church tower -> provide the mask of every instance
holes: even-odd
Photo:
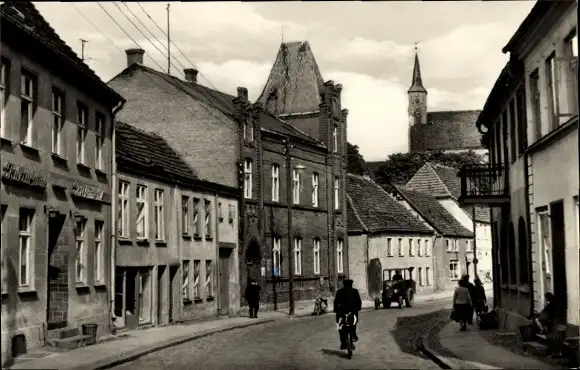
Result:
[[[417,51],[417,47],[415,47],[415,55],[412,82],[411,86],[408,91],[408,107],[409,125],[412,126],[418,124],[427,124],[427,90],[424,88],[422,80],[421,73]]]

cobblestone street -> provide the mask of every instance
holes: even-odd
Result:
[[[416,346],[417,339],[439,321],[439,318],[446,319],[448,314],[445,310],[450,306],[450,302],[445,300],[431,303],[420,304],[413,308],[401,310],[397,308],[366,311],[361,313],[361,319],[358,332],[360,339],[352,359],[347,360],[345,351],[340,351],[338,338],[332,313],[325,317],[290,319],[211,336],[173,347],[141,358],[134,362],[116,367],[117,370],[174,368],[186,368],[194,365],[210,369],[247,369],[259,367],[265,369],[340,369],[355,368],[362,369],[381,368],[400,369],[405,368],[438,369],[436,365],[417,351]]]

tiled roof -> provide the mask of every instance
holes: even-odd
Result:
[[[141,170],[148,169],[152,175],[156,174],[168,180],[179,180],[187,182],[198,180],[198,176],[195,172],[169,145],[162,137],[156,134],[142,130],[122,122],[116,122],[116,162],[120,171]]]
[[[444,196],[449,196],[458,201],[461,194],[461,179],[458,175],[458,169],[431,162],[427,162],[407,183],[405,186],[412,190],[428,193],[435,197]],[[476,207],[476,221],[485,222],[490,222],[490,214],[488,208]],[[472,219],[472,212],[470,207],[464,208],[467,215]]]
[[[57,54],[66,59],[75,69],[91,79],[95,83],[107,91],[119,101],[124,99],[112,89],[105,84],[88,65],[83,62],[78,56],[60,37],[30,1],[7,1],[0,5],[0,13],[1,19],[0,23],[9,22],[15,25],[34,37],[41,43],[48,44],[50,48]]]
[[[477,110],[472,110],[468,111],[452,111],[428,112],[427,118],[428,124],[417,124],[410,127],[410,137],[409,150],[413,152],[435,150],[447,150],[478,149],[483,148],[481,141],[482,134],[479,132],[475,124],[481,111]]]
[[[438,232],[444,236],[469,237],[473,237],[473,233],[461,225],[434,197],[429,194],[412,190],[401,186],[395,186],[397,191],[411,206],[417,212]]]
[[[263,104],[266,110],[277,116],[282,114],[299,113],[306,113],[319,111],[320,97],[324,82],[308,41],[284,43],[281,45],[267,81],[261,94],[257,101]]]
[[[128,76],[133,73],[137,69],[155,76],[174,86],[179,90],[193,98],[215,108],[231,119],[235,118],[234,117],[236,107],[233,102],[236,97],[198,84],[193,84],[175,77],[140,64],[134,63],[110,81],[112,81],[119,77]],[[266,112],[262,112],[260,116],[262,127],[284,135],[288,135],[301,140],[315,144],[321,144],[320,142],[279,119]],[[164,104],[161,100],[158,104]]]
[[[366,231],[370,232],[383,231],[403,232],[432,233],[430,229],[420,221],[413,216],[408,210],[389,195],[378,185],[372,181],[356,175],[347,174],[347,195],[349,206],[347,216],[349,232],[355,232]]]

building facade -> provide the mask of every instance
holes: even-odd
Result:
[[[116,224],[117,230],[114,315],[116,328],[133,328],[140,326],[161,325],[221,315],[239,315],[239,289],[237,233],[237,189],[200,180],[198,176],[160,136],[136,128],[121,122],[116,123],[116,149],[118,176],[115,204],[117,213]]]
[[[396,186],[395,198],[418,219],[434,231],[434,238],[431,244],[434,265],[433,272],[434,287],[436,291],[452,291],[457,285],[458,280],[469,271],[472,263],[473,243],[473,233],[464,227],[430,194],[412,190],[401,186]]]
[[[396,270],[400,270],[405,278],[413,278],[416,282],[416,294],[433,292],[435,285],[433,281],[434,262],[433,253],[434,231],[418,219],[408,210],[394,199],[383,189],[369,178],[348,174],[347,180],[349,258],[349,272],[363,299],[373,299],[380,295],[383,280],[390,279]]]
[[[98,324],[98,334],[109,332],[110,328],[111,234],[111,178],[113,171],[113,109],[123,102],[123,98],[104,83],[86,66],[54,32],[30,2],[11,2],[0,5],[0,15],[2,24],[0,125],[2,178],[1,182],[2,304],[2,360],[20,354],[18,347],[35,348],[54,336],[57,330],[76,328],[87,322]]]
[[[559,321],[577,329],[579,322],[578,223],[578,105],[577,54],[577,3],[548,3],[538,2],[504,49],[510,53],[510,60],[500,75],[487,101],[477,126],[487,131],[485,139],[491,151],[491,166],[465,167],[463,172],[462,199],[465,204],[487,204],[493,206],[492,225],[495,273],[500,281],[494,286],[500,307],[507,312],[507,326],[512,328],[522,324],[533,310],[541,310],[545,304],[543,294],[552,291],[556,297]],[[476,181],[485,186],[473,187],[468,185]]]
[[[485,207],[460,206],[458,200],[461,195],[461,179],[457,169],[439,164],[427,162],[407,183],[406,188],[431,194],[462,226],[475,233],[474,245],[472,249],[468,251],[467,258],[470,265],[469,274],[473,279],[476,275],[485,283],[490,284],[492,280],[491,231],[489,208]]]

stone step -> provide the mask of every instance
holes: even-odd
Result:
[[[61,329],[49,330],[47,334],[47,339],[64,339],[73,337],[77,336],[81,334],[79,328],[63,328]]]
[[[77,336],[59,339],[51,339],[47,341],[49,345],[56,348],[63,349],[73,349],[81,347],[87,345],[94,344],[93,336],[81,335],[77,335]]]
[[[527,352],[533,355],[540,357],[545,357],[548,353],[548,349],[547,345],[544,344],[539,342],[523,342],[523,349]]]

